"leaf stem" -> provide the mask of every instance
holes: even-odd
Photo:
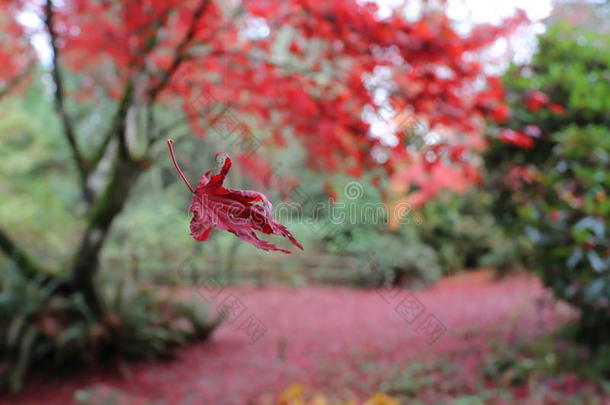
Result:
[[[168,139],[167,142],[172,160],[174,165],[178,172],[180,176],[190,191],[191,193],[195,193],[195,191],[191,185],[181,169],[178,164],[174,154],[173,145],[174,142],[173,139]]]

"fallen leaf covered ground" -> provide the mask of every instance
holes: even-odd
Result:
[[[212,304],[212,311],[222,307],[221,302],[239,302],[242,313],[237,319],[220,327],[210,341],[181,349],[174,360],[150,363],[142,362],[122,365],[121,372],[97,369],[50,381],[35,381],[21,394],[4,398],[1,404],[71,404],[77,390],[93,386],[120,390],[131,398],[131,403],[176,404],[245,405],[278,394],[295,381],[317,392],[334,393],[344,398],[350,393],[364,396],[372,393],[383,379],[401,365],[444,358],[458,359],[463,379],[476,378],[482,355],[488,348],[491,340],[513,345],[552,330],[571,317],[571,311],[563,305],[543,306],[541,299],[547,295],[536,279],[529,276],[517,276],[495,282],[489,272],[474,272],[447,278],[429,290],[403,291],[362,290],[324,287],[280,288],[227,288],[217,292]],[[255,319],[265,332],[254,342],[244,321]],[[193,287],[183,291],[204,303]],[[433,319],[435,329],[425,325]]]

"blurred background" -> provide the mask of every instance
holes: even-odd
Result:
[[[609,404],[610,324],[610,244],[608,233],[610,206],[610,5],[607,1],[351,0],[222,1],[211,0],[9,0],[0,6],[0,404],[161,404]],[[274,204],[273,214],[304,247],[303,252],[276,235],[258,235],[293,253],[262,250],[222,229],[212,229],[208,241],[195,241],[189,231],[191,194],[177,173],[165,143],[174,138],[177,161],[193,187],[208,169],[217,173],[223,162],[215,154],[225,151],[234,162],[224,181],[225,187],[260,191]]]

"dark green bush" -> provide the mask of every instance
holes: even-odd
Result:
[[[534,146],[529,150],[495,141],[486,158],[491,188],[494,192],[496,215],[513,235],[527,235],[535,245],[534,263],[546,285],[552,289],[558,297],[571,303],[581,310],[577,337],[594,346],[610,342],[610,202],[608,194],[610,187],[610,37],[561,24],[554,27],[541,37],[539,51],[530,66],[515,66],[506,74],[505,81],[509,88],[513,109],[510,127],[520,131],[534,124],[539,128],[540,136],[534,138]],[[534,112],[525,108],[522,101],[528,89],[541,90],[553,102],[561,103],[566,110],[546,108]]]

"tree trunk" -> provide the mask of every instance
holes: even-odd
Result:
[[[130,192],[143,170],[141,163],[119,156],[116,162],[109,182],[105,190],[92,207],[87,227],[82,239],[76,255],[71,274],[71,280],[75,290],[82,293],[87,304],[95,316],[99,317],[105,310],[95,287],[94,280],[100,264],[100,253],[113,221],[123,208],[128,198]]]

